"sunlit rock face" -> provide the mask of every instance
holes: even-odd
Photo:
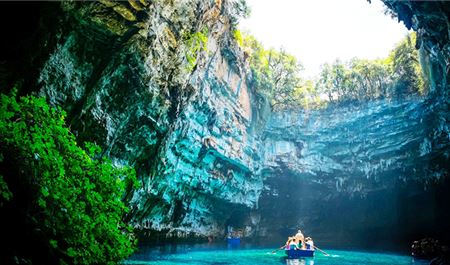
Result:
[[[135,193],[132,202],[136,205],[134,217],[140,228],[175,231],[176,235],[193,232],[202,235],[216,235],[223,234],[226,220],[230,218],[234,209],[255,207],[263,185],[260,177],[255,174],[260,166],[259,157],[259,141],[249,131],[252,121],[251,95],[245,81],[245,73],[235,71],[221,52],[221,44],[212,38],[207,48],[213,53],[204,66],[193,73],[189,80],[189,85],[194,93],[183,107],[163,141],[156,156],[158,159],[151,177],[144,188]]]
[[[257,173],[260,167],[260,146],[257,134],[249,134],[250,130],[257,125],[258,109],[253,106],[253,95],[247,84],[248,75],[240,49],[232,38],[230,21],[235,10],[233,1],[185,1],[119,2],[102,1],[87,3],[62,3],[62,7],[70,21],[68,29],[63,31],[55,48],[43,65],[39,78],[40,94],[46,96],[52,104],[62,106],[68,112],[73,132],[82,140],[94,141],[102,146],[105,155],[110,157],[119,165],[127,164],[136,167],[141,187],[128,195],[131,204],[130,221],[137,229],[159,231],[176,237],[188,234],[205,236],[223,234],[226,223],[234,211],[255,208],[263,185],[262,179]]]

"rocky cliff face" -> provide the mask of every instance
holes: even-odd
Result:
[[[131,221],[138,229],[163,231],[167,234],[181,236],[188,233],[206,236],[221,234],[226,221],[236,210],[252,208],[256,206],[263,185],[260,177],[257,173],[260,166],[260,153],[258,135],[249,133],[255,122],[254,117],[259,110],[253,104],[254,99],[246,81],[248,77],[241,52],[231,36],[232,20],[238,4],[231,1],[155,1],[151,3],[130,1],[129,3],[102,1],[93,3],[63,3],[62,7],[73,21],[73,27],[62,34],[56,47],[43,67],[39,77],[40,94],[46,96],[54,105],[62,105],[68,112],[71,119],[72,130],[82,139],[94,140],[104,148],[104,153],[112,158],[119,164],[131,164],[137,169],[142,187],[130,195],[132,208]]]
[[[353,195],[363,196],[372,189],[379,184],[378,188],[389,186],[395,181],[422,180],[443,177],[443,172],[427,168],[429,159],[433,151],[430,138],[430,128],[427,123],[432,119],[431,114],[426,102],[422,99],[410,99],[399,102],[379,101],[353,106],[342,106],[321,111],[311,111],[295,113],[280,113],[272,116],[265,133],[267,149],[265,153],[270,159],[267,164],[271,165],[273,172],[296,175],[304,179],[323,184],[339,192],[343,192]],[[438,150],[447,155],[449,150]],[[448,146],[448,141],[441,144]]]
[[[449,132],[448,91],[449,66],[448,5],[444,2],[384,1],[407,25],[418,31],[423,64],[432,88],[429,97],[390,102],[382,101],[318,111],[270,114],[264,101],[247,82],[251,77],[243,55],[232,36],[231,31],[240,7],[238,1],[138,1],[118,2],[103,0],[98,2],[49,4],[39,10],[44,14],[39,25],[48,33],[36,38],[37,54],[29,65],[36,73],[24,80],[26,84],[36,84],[36,91],[67,111],[71,128],[80,140],[96,141],[118,166],[126,164],[136,167],[141,187],[127,195],[131,205],[130,221],[139,229],[180,237],[188,235],[222,236],[227,225],[245,228],[247,236],[284,236],[300,226],[323,241],[336,242],[359,238],[361,242],[392,236],[408,240],[419,227],[444,224],[450,219],[446,206],[439,203],[448,199]],[[0,64],[2,86],[15,76],[3,73],[7,67],[13,67],[10,57]],[[443,230],[450,238],[448,229],[421,229],[431,233]],[[61,14],[55,18],[47,19],[56,9]],[[422,210],[421,218],[413,215]]]
[[[448,135],[442,139],[440,129],[433,124],[440,113],[431,108],[428,99],[415,98],[401,101],[379,101],[358,105],[342,106],[325,110],[294,113],[281,113],[272,115],[264,134],[266,166],[264,174],[266,178],[265,184],[271,188],[261,194],[260,210],[263,214],[262,227],[274,227],[274,220],[267,217],[271,213],[276,215],[275,227],[281,230],[276,232],[294,230],[295,226],[304,227],[323,242],[337,242],[375,246],[376,242],[392,237],[399,241],[413,237],[416,232],[433,234],[432,228],[417,228],[432,223],[445,226],[445,222],[439,218],[447,220],[444,207],[439,206],[439,200],[446,200],[444,194],[447,186],[450,141]],[[297,206],[286,212],[292,204]],[[275,233],[272,231],[263,231],[263,233]],[[414,215],[419,213],[420,217]]]

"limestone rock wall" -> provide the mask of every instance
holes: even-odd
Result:
[[[429,136],[435,140],[430,143],[435,152],[442,152],[442,143],[447,141],[450,130],[450,117],[449,113],[450,107],[449,99],[450,83],[450,6],[447,1],[408,1],[382,0],[396,15],[399,21],[402,21],[408,29],[412,29],[417,32],[417,40],[416,47],[420,52],[420,59],[421,65],[430,87],[430,93],[427,103],[435,114],[429,122],[433,128]]]
[[[222,57],[220,44],[213,38],[208,44],[208,49],[211,53],[206,62],[191,75],[189,82],[194,91],[165,137],[157,153],[157,162],[146,186],[135,194],[133,201],[137,204],[136,219],[142,228],[150,228],[180,232],[193,232],[203,235],[216,235],[224,233],[225,221],[233,215],[233,207],[256,207],[263,181],[256,173],[259,167],[259,139],[248,132],[252,122],[251,94],[245,82],[246,72],[235,72],[227,58]],[[153,203],[160,200],[158,204]]]
[[[132,1],[126,2],[104,1],[84,3],[66,2],[61,4],[71,22],[69,29],[61,33],[57,46],[44,64],[39,78],[40,94],[46,96],[52,104],[62,106],[68,113],[72,128],[79,138],[97,142],[103,147],[104,154],[114,159],[118,165],[127,164],[136,167],[142,187],[130,194],[132,210],[130,214],[131,221],[137,229],[162,231],[170,235],[182,236],[188,233],[196,235],[216,235],[224,233],[225,222],[233,213],[233,209],[245,209],[256,207],[263,182],[258,174],[260,150],[258,137],[248,133],[254,121],[253,95],[246,82],[248,75],[241,52],[231,34],[231,21],[235,6],[234,1]]]
[[[437,114],[428,104],[428,99],[412,98],[406,100],[394,101],[383,100],[357,105],[334,107],[321,111],[303,111],[295,113],[280,113],[272,115],[265,133],[265,152],[266,164],[272,175],[278,172],[297,175],[307,181],[319,182],[338,191],[347,192],[351,195],[355,192],[361,195],[373,188],[387,187],[399,180],[406,182],[416,180],[433,182],[448,175],[444,164],[431,166],[438,152],[442,158],[449,156],[449,133],[445,136],[444,140],[440,138],[439,128],[433,127],[432,121]],[[433,143],[438,143],[437,149],[433,149]]]

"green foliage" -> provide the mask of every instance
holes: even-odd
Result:
[[[207,49],[208,35],[208,30],[205,26],[202,30],[194,33],[188,33],[184,34],[183,39],[188,49],[186,50],[185,55],[188,62],[188,67],[187,71],[190,72],[194,69],[197,63],[198,56],[200,52],[205,51],[206,53]]]
[[[231,1],[226,2],[231,4],[230,15],[230,19],[231,29],[235,29],[238,24],[240,19],[249,17],[251,11],[249,6],[247,5],[246,0],[229,0]]]
[[[234,39],[240,47],[243,47],[243,37],[241,31],[237,29],[236,29],[232,31],[232,34]]]
[[[299,74],[302,68],[302,67],[294,56],[287,54],[284,50],[276,51],[270,48],[268,55],[268,63],[273,84],[273,89],[271,94],[272,102],[272,108],[275,110],[285,109],[294,106],[298,105],[298,98],[296,98],[294,92],[301,84],[302,80]]]
[[[283,50],[265,49],[252,35],[245,34],[242,41],[244,52],[248,55],[250,67],[252,72],[252,84],[256,91],[269,99],[272,109],[277,110],[281,110],[298,105],[299,100],[296,96],[295,90],[301,85],[302,80],[299,74],[302,69],[301,65],[294,56],[289,54]]]
[[[409,35],[397,45],[391,54],[390,58],[393,64],[393,71],[395,75],[395,91],[398,96],[407,95],[414,93],[418,93],[423,94],[425,93],[424,81],[422,77],[421,66],[420,67],[418,52],[415,47],[416,37],[415,33]]]
[[[3,204],[3,203],[8,201],[11,200],[12,196],[12,194],[8,187],[8,186],[4,179],[2,175],[0,175],[0,208]]]
[[[31,96],[24,97],[17,101],[15,95],[9,96],[1,95],[0,116],[0,157],[4,157],[1,162],[0,199],[12,205],[19,204],[20,199],[31,198],[20,211],[29,222],[33,231],[40,231],[42,237],[47,238],[48,249],[53,249],[61,263],[86,264],[115,264],[131,254],[134,249],[135,240],[131,228],[121,220],[128,209],[121,200],[127,185],[135,185],[136,181],[134,170],[128,167],[119,168],[114,166],[110,160],[100,156],[100,148],[92,144],[86,143],[86,151],[76,144],[76,140],[64,123],[64,113],[49,106],[44,99]],[[20,192],[25,190],[31,193],[26,195]],[[13,216],[2,216],[2,218],[13,218]],[[14,165],[12,168],[6,165]]]
[[[316,81],[304,80],[299,76],[302,68],[294,56],[288,54],[282,50],[266,49],[252,36],[248,34],[242,34],[242,48],[248,60],[252,73],[252,85],[258,93],[268,99],[271,103],[272,111],[300,108],[320,108],[326,106],[330,103],[338,103],[354,101],[363,101],[381,98],[398,98],[413,95],[426,93],[417,51],[414,46],[416,34],[412,33],[396,46],[389,57],[383,59],[369,60],[355,58],[346,63],[338,60],[331,64],[324,64]]]
[[[295,89],[293,96],[297,101],[291,106],[297,108],[310,109],[314,109],[323,108],[327,105],[328,101],[323,100],[317,90],[316,86],[312,80],[305,80],[307,81],[302,81],[300,85]]]
[[[331,65],[327,64],[323,65],[317,84],[318,90],[327,96],[330,102],[336,101],[341,102],[358,100],[356,101],[368,100],[386,96],[388,92],[388,88],[392,83],[390,71],[391,67],[388,60],[366,60],[354,58],[350,62],[344,63],[337,60]]]
[[[413,44],[415,41],[415,34],[407,35],[407,37],[395,47],[388,58],[373,60],[366,60],[354,58],[349,62],[344,63],[338,60],[331,64],[327,64],[323,65],[317,84],[317,91],[327,96],[329,102],[365,101],[380,98],[398,98],[418,94],[422,94],[426,93],[418,57],[418,53]]]

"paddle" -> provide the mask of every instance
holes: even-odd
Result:
[[[273,254],[280,250],[284,248],[286,246],[281,246],[281,247],[277,249],[272,251],[271,253]]]
[[[330,256],[330,255],[316,246],[313,247],[318,250],[324,254],[326,256]]]

